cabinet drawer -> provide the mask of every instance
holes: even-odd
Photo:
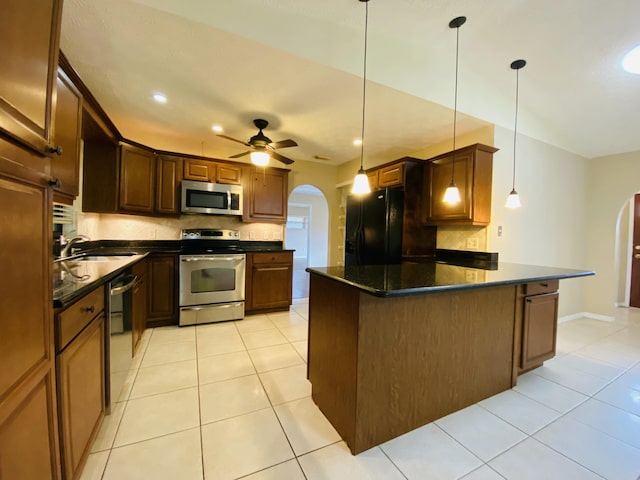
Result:
[[[554,292],[558,290],[559,286],[559,280],[544,280],[546,281],[535,282],[529,283],[524,285],[524,295],[535,295]]]
[[[253,264],[265,264],[288,263],[292,263],[292,252],[264,252],[262,253],[253,253]]]
[[[61,351],[86,325],[104,309],[104,287],[99,287],[79,300],[75,303],[57,315],[56,328],[56,350]]]

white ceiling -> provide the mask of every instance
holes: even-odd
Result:
[[[293,138],[300,146],[278,151],[293,159],[339,164],[359,157],[359,148],[351,143],[361,132],[365,2],[350,0],[64,0],[61,48],[124,137],[161,149],[223,158],[243,151],[243,146],[215,136],[211,130],[213,124],[223,125],[225,134],[245,141],[257,131],[251,120],[264,117],[271,123],[264,133],[274,141]],[[513,129],[516,73],[508,67],[517,58],[527,59],[527,65],[520,73],[519,132],[589,158],[640,149],[640,76],[623,72],[619,65],[623,55],[640,41],[640,4],[639,0],[373,0],[369,2],[369,31],[365,136],[365,167],[417,153],[452,136],[456,34],[447,24],[455,16],[466,15],[467,23],[461,27],[458,102],[458,133],[465,133],[492,123]],[[169,102],[161,106],[150,99],[157,90],[167,95]]]

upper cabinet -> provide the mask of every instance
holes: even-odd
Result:
[[[157,157],[156,172],[156,192],[155,213],[165,215],[177,215],[181,212],[179,210],[180,204],[180,182],[182,178],[182,158],[175,156],[161,155]]]
[[[204,159],[200,159],[184,158],[184,167],[183,178],[186,180],[200,181],[216,183],[231,184],[241,184],[242,176],[242,165],[238,164],[218,162]]]
[[[374,168],[367,171],[367,175],[369,180],[369,184],[372,190],[382,189],[387,187],[400,186],[405,185],[405,177],[408,171],[412,169],[414,165],[424,163],[424,161],[413,157],[404,157],[394,161]]]
[[[79,191],[79,173],[82,120],[82,96],[65,73],[59,68],[57,79],[57,98],[55,116],[55,144],[60,147],[60,155],[55,155],[51,161],[51,175],[54,187],[54,200],[61,203],[72,204]]]
[[[491,205],[492,169],[493,153],[499,149],[481,144],[474,144],[430,159],[425,180],[425,191],[428,195],[429,200],[424,211],[424,222],[429,225],[471,225],[486,226],[490,223]],[[448,204],[443,201],[444,194],[452,179],[452,171],[455,182],[460,192],[461,201],[455,204]]]
[[[247,171],[247,179],[244,185],[244,207],[243,222],[264,222],[285,223],[287,218],[288,184],[288,176],[289,170],[271,167],[259,168],[248,166]]]
[[[120,183],[119,187],[120,210],[134,212],[152,214],[154,210],[155,182],[155,156],[153,152],[124,144],[120,146]]]
[[[52,112],[55,108],[56,77],[58,64],[59,31],[62,7],[62,0],[3,0],[0,18],[0,66],[2,73],[0,77],[0,130],[8,134],[36,151],[49,154],[58,147],[53,142],[54,125]]]

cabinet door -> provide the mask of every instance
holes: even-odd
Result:
[[[55,144],[61,147],[62,154],[53,156],[51,163],[51,177],[59,182],[54,188],[54,200],[62,203],[71,204],[79,192],[80,145],[82,121],[82,96],[62,70],[58,70],[57,83],[57,98],[55,118]]]
[[[236,184],[240,186],[242,178],[242,167],[238,165],[225,164],[219,163],[217,165],[216,182],[224,184]]]
[[[472,220],[472,202],[473,160],[471,152],[462,152],[455,155],[455,161],[452,167],[452,156],[441,158],[432,162],[429,167],[429,192],[430,198],[427,223],[438,223],[444,221],[459,221],[468,222]],[[455,204],[448,204],[443,201],[445,192],[452,180],[452,168],[454,179],[460,193],[461,201]]]
[[[63,470],[66,478],[77,478],[89,453],[90,448],[104,415],[105,376],[104,363],[104,312],[101,312],[67,347],[57,358],[58,379],[59,417],[62,435]]]
[[[521,369],[526,370],[541,365],[546,360],[555,356],[557,325],[558,302],[559,298],[558,292],[544,294],[525,297],[524,302],[524,312],[522,336]]]
[[[292,257],[292,252],[276,252],[272,253],[254,253],[251,262],[250,286],[251,290],[249,310],[271,309],[284,307],[288,308],[292,300],[292,274],[293,270]]]
[[[3,0],[0,19],[0,64],[2,71],[0,78],[0,129],[32,148],[41,153],[48,151],[53,134],[52,114],[58,59],[59,31],[62,6],[62,0]]]
[[[137,280],[132,290],[132,333],[133,353],[135,354],[140,342],[146,328],[147,302],[146,265],[146,261],[143,260],[135,265],[132,269],[132,274],[136,276]]]
[[[243,220],[249,222],[253,221],[264,222],[273,222],[282,223],[286,222],[287,212],[288,174],[288,170],[283,170],[271,168],[258,169],[253,168],[251,174],[248,191],[245,196],[245,213]]]
[[[157,163],[156,199],[155,208],[155,212],[159,214],[174,215],[179,215],[179,206],[180,190],[179,192],[181,165],[181,159],[177,157],[159,156]]]
[[[382,188],[400,185],[404,185],[404,175],[405,165],[401,163],[396,164],[381,168],[378,173],[378,184],[379,188]]]
[[[372,191],[378,189],[379,171],[380,170],[375,170],[367,172],[367,174],[369,185]]]
[[[177,255],[170,254],[168,255],[154,255],[147,258],[147,326],[151,327],[154,326],[178,324],[178,312],[176,296],[177,290],[177,284],[176,280],[177,270]]]
[[[191,159],[184,159],[184,168],[183,177],[185,180],[189,180],[209,182],[215,182],[216,174],[216,164],[213,162],[205,160]]]
[[[154,154],[148,151],[141,149],[124,145],[121,145],[120,150],[121,159],[120,170],[120,209],[124,211],[139,212],[153,214],[154,201],[155,171],[155,158]]]
[[[28,382],[25,387],[0,401],[0,479],[33,479],[44,480],[61,478],[58,463],[58,449],[55,399],[55,381],[50,369],[41,380],[34,383]]]

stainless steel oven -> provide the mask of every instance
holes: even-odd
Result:
[[[189,254],[180,256],[180,315],[179,322],[181,326],[239,319],[244,318],[245,265],[246,261],[245,254],[235,253],[228,253],[208,254]]]

